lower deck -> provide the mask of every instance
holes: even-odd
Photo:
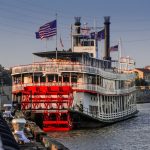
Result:
[[[135,117],[138,112],[138,110],[136,110],[131,112],[125,113],[127,114],[121,113],[123,114],[119,117],[114,119],[113,118],[108,120],[102,118],[98,118],[95,116],[93,116],[89,114],[85,114],[84,112],[80,112],[72,110],[73,111],[70,111],[71,116],[73,120],[73,128],[75,129],[86,128],[90,128],[103,127],[117,122],[128,119],[134,117]]]
[[[41,113],[43,114],[42,119],[41,117],[42,123],[40,124],[44,125],[45,130],[49,129],[52,130],[60,129],[68,130],[72,129],[74,120],[74,117],[72,117],[70,112],[75,111],[73,112],[77,112],[91,117],[94,119],[98,119],[96,120],[105,123],[114,122],[114,121],[122,118],[122,119],[133,114],[137,111],[136,104],[136,94],[135,92],[129,93],[124,94],[126,95],[104,95],[99,93],[95,93],[78,91],[74,91],[71,86],[51,86],[49,87],[45,86],[41,86],[40,88],[37,86],[27,86],[23,91],[17,95],[16,96],[16,97],[20,97],[21,110],[25,112],[37,113]]]

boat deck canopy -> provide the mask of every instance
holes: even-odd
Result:
[[[78,52],[64,51],[57,51],[57,54],[56,54],[56,51],[47,51],[43,52],[37,52],[32,54],[40,57],[52,58],[56,58],[56,55],[57,55],[58,60],[59,59],[65,58],[69,57],[67,58],[73,58],[82,57],[83,55],[87,57],[89,57],[89,53],[85,52]]]

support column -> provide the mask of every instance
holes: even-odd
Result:
[[[104,97],[103,101],[104,103],[103,107],[104,105],[104,114],[106,114],[106,103],[107,105],[106,100],[106,96],[104,94],[103,98]]]
[[[108,97],[104,96],[104,103],[105,113],[106,115],[107,105],[107,98]]]
[[[46,74],[46,83],[48,83],[48,76]]]
[[[119,110],[118,110],[120,113],[121,109],[121,105],[120,96],[118,96],[119,104],[119,108],[118,106]]]
[[[108,110],[110,116],[111,110],[111,105],[110,107],[111,101],[110,96],[108,96],[108,108],[109,112]]]
[[[106,111],[107,109],[106,114],[108,114],[108,96],[106,96]]]
[[[115,106],[115,111],[113,112],[117,113],[118,112],[117,107],[118,109],[118,99],[117,101],[116,96],[114,96]]]
[[[120,104],[121,110],[122,111],[123,111],[123,107],[122,100],[122,96],[120,96],[120,102],[121,106]]]
[[[103,106],[102,95],[100,95],[100,100],[101,110],[101,114],[105,113],[103,111]]]
[[[129,109],[129,104],[128,102],[129,98],[129,94],[127,97],[127,109]]]
[[[71,71],[69,75],[69,81],[71,87]]]
[[[130,105],[130,111],[131,109],[131,100],[133,95],[131,93],[130,95],[129,103]]]
[[[120,106],[119,100],[119,96],[116,96],[117,100],[117,105],[118,103],[117,108],[117,114],[119,112]]]
[[[40,76],[38,76],[38,83],[42,83],[40,81]]]
[[[100,96],[101,95],[97,94],[98,104],[98,118],[100,115]]]
[[[64,76],[62,74],[62,84],[64,80],[63,81]]]
[[[112,114],[112,96],[109,97],[110,101],[110,114]]]
[[[130,99],[131,95],[129,95],[128,98],[129,109],[130,111]]]
[[[86,82],[85,81],[85,74],[83,72],[83,83],[88,83]]]
[[[124,96],[124,109],[127,110],[126,106],[127,96],[128,95]]]

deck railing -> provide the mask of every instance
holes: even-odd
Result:
[[[85,108],[81,111],[84,113],[91,116],[92,117],[97,118],[95,119],[100,119],[104,120],[108,121],[107,120],[120,118],[131,114],[135,112],[137,109],[136,105],[134,105],[128,109],[126,109],[126,110],[114,113],[110,113],[108,114],[104,113],[100,113],[100,115],[98,112],[92,113],[88,111],[88,108]]]
[[[122,89],[116,89],[118,90],[112,89],[107,89],[98,85],[88,84],[74,83],[70,83],[66,82],[68,83],[52,82],[46,82],[48,83],[42,82],[44,83],[33,83],[17,84],[15,86],[15,83],[12,87],[12,90],[13,92],[23,90],[24,87],[29,86],[62,86],[66,85],[73,86],[71,87],[75,90],[82,90],[90,92],[93,92],[107,94],[122,94],[129,93],[135,91],[135,87],[126,88]]]
[[[55,73],[60,74],[62,72],[74,72],[87,73],[99,75],[106,78],[114,79],[118,79],[125,80],[132,79],[136,76],[134,74],[130,73],[123,74],[114,70],[107,69],[107,70],[103,68],[98,68],[90,66],[88,66],[80,64],[58,64],[54,63],[52,64],[34,64],[23,66],[14,67],[12,70],[12,75],[18,74],[29,73],[38,72],[42,72],[44,74]]]

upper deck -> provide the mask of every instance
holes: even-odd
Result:
[[[54,52],[49,52],[35,53],[35,55],[46,58],[48,58],[47,60],[40,62],[35,62],[31,64],[18,66],[12,68],[12,75],[30,73],[42,73],[43,75],[50,74],[60,74],[63,72],[73,72],[89,74],[99,75],[106,78],[111,79],[116,79],[125,80],[132,79],[135,77],[134,74],[130,73],[127,71],[125,72],[119,68],[118,67],[118,63],[115,61],[101,60],[91,57],[90,57],[88,53],[81,53],[65,52],[61,51],[57,52],[57,59],[55,59],[56,53],[56,52],[52,51]],[[107,66],[110,64],[110,62],[112,67],[108,69]]]
[[[125,72],[119,68],[118,62],[114,61],[102,60],[91,57],[89,53],[77,52],[72,52],[58,51],[56,60],[56,52],[47,52],[37,53],[34,55],[39,56],[44,58],[44,60],[40,62],[35,62],[31,64],[18,66],[12,68],[13,84],[13,92],[19,91],[23,89],[23,87],[28,86],[38,85],[39,86],[43,85],[47,86],[56,85],[71,85],[74,90],[78,90],[83,91],[81,90],[96,92],[101,92],[105,94],[123,94],[135,91],[134,83],[133,85],[132,83],[135,77],[136,76],[128,71]],[[52,76],[53,83],[50,80],[50,76]],[[42,80],[43,77],[45,77],[45,81]],[[106,67],[111,64],[111,67]],[[111,88],[107,86],[110,84]],[[34,81],[36,77],[36,82]],[[67,79],[65,79],[66,77],[67,75]]]

